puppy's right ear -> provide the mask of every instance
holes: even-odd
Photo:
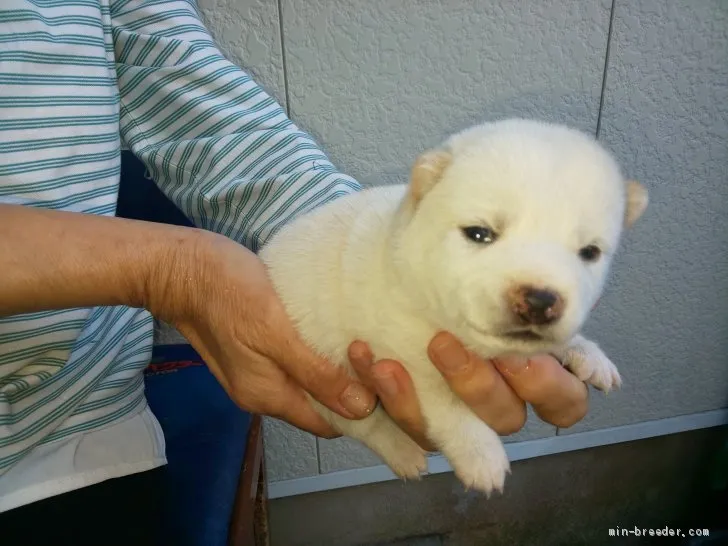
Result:
[[[627,199],[624,224],[628,228],[633,226],[636,221],[640,218],[646,209],[649,201],[648,191],[643,185],[636,181],[631,180],[627,182]]]
[[[409,190],[412,201],[416,204],[434,187],[441,178],[446,167],[450,164],[452,157],[449,151],[441,149],[435,149],[424,153],[417,159],[411,171]]]

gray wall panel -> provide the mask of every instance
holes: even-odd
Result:
[[[600,137],[618,154],[628,176],[639,179],[650,188],[652,202],[644,218],[628,236],[606,297],[589,329],[623,370],[625,389],[607,398],[595,397],[594,411],[574,431],[705,411],[728,406],[728,3],[718,0],[700,2],[655,0],[636,2],[617,0]]]

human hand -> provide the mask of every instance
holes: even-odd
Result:
[[[428,348],[430,358],[450,387],[472,410],[481,419],[500,435],[508,435],[517,432],[524,426],[527,417],[526,404],[530,404],[541,419],[555,426],[569,427],[581,420],[588,410],[588,391],[586,385],[569,372],[553,357],[546,355],[525,359],[515,358],[485,361],[468,352],[453,335],[443,332],[433,338]],[[392,360],[374,361],[367,345],[358,341],[350,345],[349,358],[362,381],[377,393],[384,408],[403,430],[428,451],[436,450],[426,437],[426,428],[412,380],[402,365]]]
[[[175,326],[201,355],[214,375],[234,401],[245,410],[275,417],[322,437],[332,437],[338,435],[313,408],[306,396],[306,392],[333,411],[349,419],[360,419],[370,414],[376,403],[375,396],[360,383],[350,377],[342,367],[336,367],[313,353],[300,339],[272,285],[263,264],[253,253],[225,237],[195,230],[192,243],[185,242],[173,250],[170,258],[156,273],[147,290],[146,307],[156,316]]]

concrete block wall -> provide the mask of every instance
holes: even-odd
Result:
[[[644,182],[651,191],[651,208],[627,239],[605,296],[586,329],[620,366],[625,382],[623,390],[607,397],[593,395],[589,417],[570,430],[556,430],[531,418],[525,430],[510,439],[514,452],[535,454],[542,447],[564,445],[569,434],[589,439],[592,445],[609,438],[656,434],[726,421],[728,413],[728,139],[728,3],[723,0],[613,0],[466,0],[394,2],[383,0],[197,0],[204,19],[224,53],[255,76],[301,127],[312,134],[341,169],[368,185],[403,182],[415,156],[450,133],[479,121],[515,115],[565,122],[595,134],[616,153],[627,174]],[[268,419],[265,435],[269,476],[274,496],[383,479],[379,459],[350,439],[322,440]]]

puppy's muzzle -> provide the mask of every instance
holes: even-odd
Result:
[[[510,308],[521,323],[529,325],[547,325],[556,322],[562,317],[564,310],[564,300],[558,292],[548,289],[537,288],[530,286],[518,286],[508,292],[507,297]]]

